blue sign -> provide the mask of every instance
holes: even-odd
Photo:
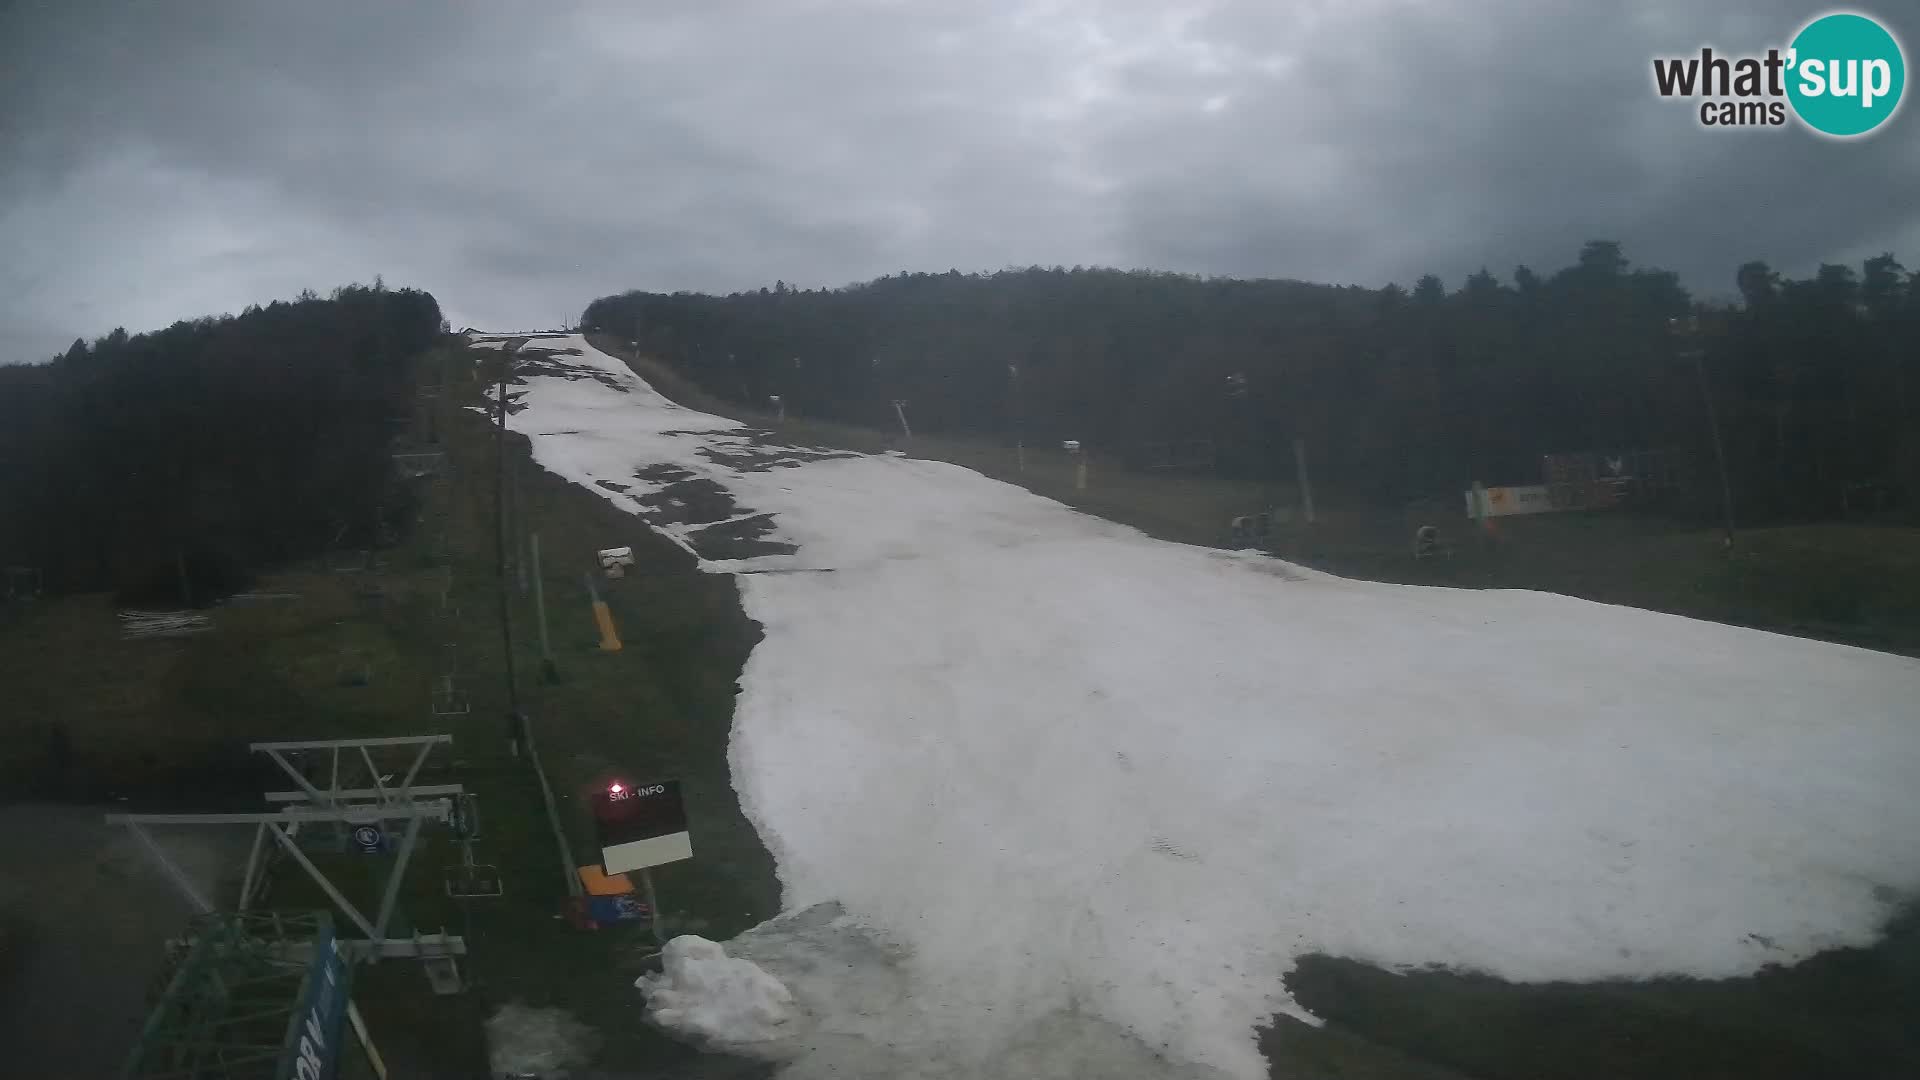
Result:
[[[340,1053],[341,1022],[346,1010],[348,982],[346,963],[337,946],[331,925],[322,928],[313,943],[313,957],[282,1058],[281,1080],[331,1080],[336,1074]]]
[[[378,824],[361,824],[352,830],[351,839],[355,848],[362,853],[375,854],[382,852],[386,846],[383,831]]]
[[[649,916],[645,905],[628,895],[596,896],[588,898],[588,910],[590,918],[596,923],[603,925],[640,920]]]

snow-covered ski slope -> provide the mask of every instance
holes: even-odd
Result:
[[[980,1060],[1062,1013],[1109,1023],[1169,1058],[1243,1077],[1264,1076],[1253,1029],[1272,1013],[1291,1009],[1281,983],[1293,956],[1315,950],[1391,965],[1451,964],[1521,980],[1735,974],[1872,939],[1894,905],[1920,888],[1920,661],[1541,593],[1467,591],[1348,581],[1271,559],[1164,543],[950,464],[886,456],[819,455],[769,443],[765,433],[669,403],[619,362],[574,337],[528,343],[562,350],[530,365],[513,429],[529,436],[539,464],[651,520],[720,571],[739,576],[745,610],[766,629],[743,674],[732,742],[734,785],[777,862],[790,912],[833,901],[891,951],[900,989],[862,1016],[808,1016],[809,1029],[892,1041],[906,1060]]]

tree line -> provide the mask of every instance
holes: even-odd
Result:
[[[178,601],[184,578],[195,604],[209,601],[260,568],[321,552],[331,544],[368,547],[378,535],[392,464],[388,454],[393,418],[411,414],[416,386],[412,361],[445,331],[440,309],[429,292],[389,289],[378,280],[227,315],[182,321],[157,332],[130,335],[122,328],[92,341],[76,340],[64,354],[45,364],[0,367],[0,563],[38,568],[47,588],[63,591],[116,589],[129,598]]]
[[[1467,483],[1539,483],[1543,454],[1673,449],[1693,468],[1696,503],[1717,502],[1707,405],[1718,414],[1739,511],[1748,518],[1819,517],[1920,493],[1920,452],[1911,406],[1920,340],[1920,281],[1889,254],[1792,281],[1753,261],[1735,272],[1739,303],[1700,303],[1668,271],[1631,265],[1617,242],[1589,241],[1569,266],[1545,275],[1520,265],[1504,281],[1483,268],[1452,290],[1431,274],[1408,290],[1062,267],[969,274],[902,273],[839,289],[795,290],[785,284],[723,296],[633,291],[592,301],[580,325],[632,342],[715,394],[756,409],[780,394],[791,414],[871,426],[886,424],[891,399],[907,399],[915,430],[983,435],[1037,445],[1070,438],[1124,457],[1155,441],[1213,439],[1220,469],[1248,477],[1288,477],[1293,439],[1304,440],[1328,489],[1367,499],[1457,498]]]

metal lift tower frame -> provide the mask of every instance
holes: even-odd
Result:
[[[424,820],[448,823],[453,812],[453,799],[464,791],[460,784],[418,785],[414,783],[435,745],[451,744],[451,735],[438,735],[250,744],[250,749],[267,754],[296,783],[298,790],[265,793],[267,802],[289,804],[272,811],[216,814],[108,814],[106,822],[125,826],[198,913],[212,914],[217,908],[167,854],[148,831],[149,826],[253,825],[255,830],[236,906],[239,913],[249,912],[257,890],[268,840],[294,861],[365,937],[340,939],[341,947],[356,959],[378,960],[383,957],[445,958],[466,953],[464,938],[443,933],[390,939],[387,933]],[[303,825],[375,825],[397,819],[406,821],[403,837],[377,908],[371,917],[350,901],[301,848],[296,839]],[[417,747],[403,778],[393,785],[374,763],[371,749],[389,747]],[[312,782],[286,757],[288,753],[326,751],[332,759],[329,780],[324,790]],[[368,786],[352,786],[357,760],[366,769]]]
[[[213,913],[196,917],[180,942],[163,990],[120,1074],[123,1080],[249,1080],[298,1076],[303,1004],[314,1002],[324,987],[330,1010],[342,1002],[375,1076],[385,1076],[384,1064],[365,1037],[364,1027],[350,1003],[351,966],[337,962],[325,971],[315,961],[314,943],[332,941],[332,922],[327,912],[294,914]],[[349,1041],[337,1033],[319,1051],[330,1065],[337,1063]],[[336,975],[339,985],[327,983],[328,975]]]

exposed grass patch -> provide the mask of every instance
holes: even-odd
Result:
[[[1347,960],[1306,956],[1289,979],[1289,989],[1317,1015],[1403,1053],[1491,1080],[1614,1080],[1621,1077],[1724,1078],[1728,1080],[1787,1080],[1808,1077],[1905,1077],[1920,1074],[1920,1037],[1911,1020],[1920,1009],[1920,913],[1910,912],[1893,925],[1885,942],[1871,949],[1832,950],[1791,968],[1771,968],[1751,978],[1715,981],[1678,979],[1580,984],[1515,985],[1485,976],[1437,972],[1396,975]]]

